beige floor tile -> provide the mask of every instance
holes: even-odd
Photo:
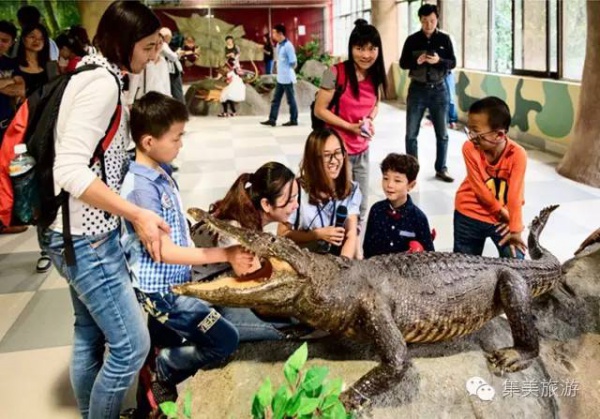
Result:
[[[19,292],[21,293],[4,294],[0,294],[0,341],[2,339],[35,293],[33,292]]]
[[[3,378],[0,382],[0,403],[2,407],[2,417],[7,418],[32,419],[36,418],[51,419],[74,419],[79,417],[69,380],[68,368],[71,351],[71,347],[59,347],[55,348],[0,354],[0,370]]]

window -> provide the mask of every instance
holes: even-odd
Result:
[[[562,76],[567,79],[577,80],[581,80],[585,56],[587,23],[586,0],[570,0],[562,2],[563,8],[563,22],[562,45],[563,54],[562,71]]]
[[[464,23],[465,27],[464,50],[464,67],[469,69],[488,70],[488,53],[489,49],[488,42],[489,31],[488,22],[488,9],[489,3],[486,1],[465,1],[464,6]]]
[[[558,50],[556,41],[558,37],[557,12],[558,0],[514,0],[515,17],[513,22],[514,50],[514,74],[554,77],[558,77]]]
[[[492,55],[491,72],[506,73],[511,74],[512,68],[512,0],[495,0],[493,3],[494,11],[492,15],[493,19],[493,27],[491,45]]]
[[[355,19],[362,18],[370,22],[371,14],[371,0],[334,0],[333,5],[334,35],[334,55],[346,56],[348,49],[348,41],[351,32],[354,28]]]
[[[463,17],[462,13],[463,7],[463,0],[445,0],[442,4],[441,17],[441,21],[440,25],[442,29],[448,33],[451,37],[456,58],[456,67],[463,67],[462,53],[463,41]]]

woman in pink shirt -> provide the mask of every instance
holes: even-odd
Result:
[[[374,134],[373,121],[377,114],[379,100],[386,87],[386,75],[380,34],[374,26],[370,25],[363,19],[358,19],[350,36],[348,50],[348,59],[325,71],[315,104],[315,115],[338,132],[343,141],[351,162],[353,179],[359,184],[362,195],[362,201],[360,207],[360,221],[365,219],[367,208],[369,161],[369,144]]]

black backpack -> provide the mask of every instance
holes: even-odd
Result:
[[[335,91],[333,97],[328,106],[328,109],[333,111],[334,114],[339,115],[339,103],[341,95],[344,93],[346,87],[347,81],[345,73],[345,64],[346,63],[342,62],[335,65],[337,72],[336,84]],[[326,123],[315,115],[315,101],[313,101],[310,106],[311,114],[311,129],[316,130],[325,129]]]
[[[54,188],[53,169],[55,157],[55,142],[54,133],[60,107],[64,92],[71,78],[75,75],[102,67],[98,65],[85,65],[78,68],[74,72],[58,76],[32,93],[20,107],[5,134],[2,146],[2,156],[8,156],[6,165],[14,156],[14,145],[22,143],[27,144],[27,152],[35,159],[34,174],[39,192],[39,206],[36,210],[36,218],[28,223],[46,228],[53,223],[59,210],[62,205],[63,238],[65,245],[65,256],[69,266],[75,265],[75,261],[73,245],[70,229],[68,201],[69,203],[69,194],[63,190],[57,195],[54,194]],[[106,182],[104,154],[118,130],[121,114],[121,90],[119,80],[113,75],[115,79],[119,93],[117,106],[104,136],[98,144],[90,161],[90,168],[96,161],[100,161],[103,182]],[[13,190],[1,192],[10,195],[11,200],[7,204],[6,212],[12,210],[13,199]],[[20,220],[13,220],[13,224],[18,224]],[[6,162],[3,157],[2,163]]]

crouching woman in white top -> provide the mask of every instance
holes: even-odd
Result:
[[[159,229],[168,232],[168,225],[154,212],[133,205],[118,195],[128,163],[126,147],[129,140],[128,119],[124,108],[117,107],[122,87],[122,70],[132,73],[140,73],[154,52],[161,23],[149,8],[136,1],[118,1],[111,4],[100,19],[96,34],[97,45],[101,54],[84,57],[79,65],[96,64],[100,67],[73,76],[64,92],[55,129],[55,144],[56,156],[53,169],[55,193],[64,190],[70,194],[68,212],[75,259],[75,264],[68,264],[67,227],[63,228],[61,210],[52,225],[40,232],[40,245],[50,256],[54,265],[69,284],[75,316],[73,354],[70,371],[72,385],[82,418],[117,418],[127,389],[131,385],[149,350],[149,340],[147,328],[135,296],[119,239],[119,216],[132,222],[141,240],[153,256],[159,255]],[[118,128],[102,159],[90,165],[92,155],[110,125],[113,115],[120,117]],[[103,357],[107,346],[109,355]]]

